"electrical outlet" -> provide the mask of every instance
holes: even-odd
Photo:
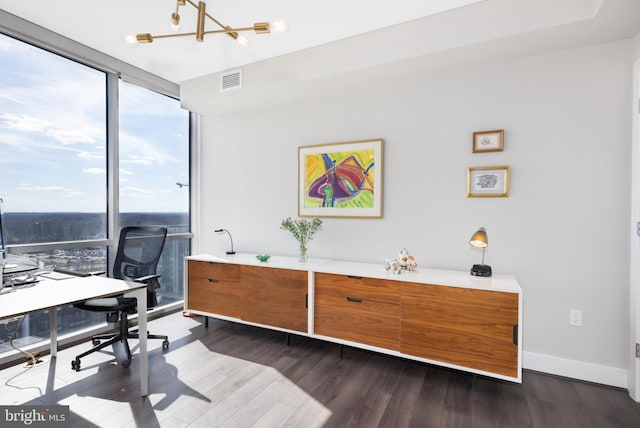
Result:
[[[571,309],[569,315],[569,325],[581,327],[582,325],[582,312],[581,310]]]

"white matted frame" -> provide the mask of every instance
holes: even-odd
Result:
[[[298,216],[303,217],[382,218],[382,171],[383,139],[376,139],[298,147]]]
[[[487,167],[469,167],[467,170],[467,197],[509,197],[509,176],[510,170],[509,166],[489,166]]]
[[[491,131],[473,132],[473,144],[472,149],[473,153],[494,152],[500,152],[504,150],[504,130],[495,130]]]

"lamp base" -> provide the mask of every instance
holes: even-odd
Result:
[[[232,255],[236,254],[235,251],[226,251],[227,256],[228,255]]]
[[[485,277],[491,277],[492,275],[492,271],[491,266],[482,264],[476,264],[471,267],[470,273],[472,276]]]

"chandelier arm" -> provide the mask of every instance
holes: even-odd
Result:
[[[238,32],[249,31],[253,31],[255,27],[251,26],[253,27],[230,28],[226,28],[221,30],[212,30],[206,31],[202,34],[213,34],[226,33],[228,34]]]
[[[215,23],[219,26],[224,29],[225,27],[224,25],[207,12],[205,12],[205,16],[212,20]],[[197,9],[198,7],[198,5],[191,0],[186,0],[188,3]]]
[[[213,17],[207,12],[205,12],[205,15],[219,26],[222,28],[226,27],[220,22]]]
[[[164,35],[152,35],[153,39],[159,39],[176,37],[189,36],[194,36],[198,33],[194,32],[190,32],[191,33],[166,34]]]

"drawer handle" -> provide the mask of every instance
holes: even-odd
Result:
[[[220,281],[217,279],[213,278],[209,278],[208,281],[212,283],[217,283]]]
[[[360,279],[364,278],[360,276],[348,275],[347,275],[347,278],[360,280]]]
[[[350,302],[354,302],[359,303],[363,302],[363,300],[362,298],[348,297],[347,296],[347,300]]]

